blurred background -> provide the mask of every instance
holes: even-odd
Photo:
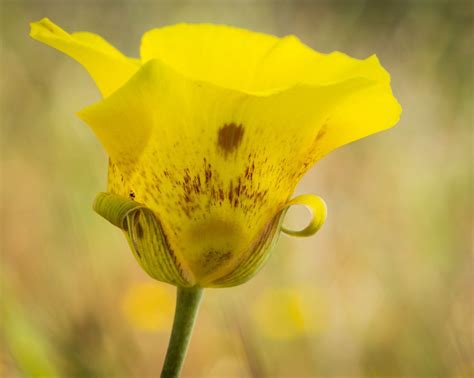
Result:
[[[73,114],[100,97],[90,77],[76,62],[28,37],[29,23],[46,16],[67,30],[97,32],[129,56],[138,56],[140,37],[147,29],[185,21],[223,23],[278,35],[295,34],[307,44],[321,52],[341,51],[362,59],[375,52],[392,76],[393,89],[404,110],[398,127],[342,148],[322,160],[304,177],[296,193],[315,193],[326,199],[330,213],[326,226],[315,236],[304,240],[282,237],[267,266],[254,279],[239,288],[206,290],[183,375],[189,377],[464,377],[474,376],[473,320],[472,199],[473,2],[469,1],[267,1],[259,0],[225,1],[110,1],[42,1],[2,0],[1,5],[1,267],[2,332],[0,338],[0,377],[151,377],[159,375],[170,332],[174,306],[174,287],[152,281],[137,265],[121,233],[93,212],[90,206],[96,193],[105,189],[106,155],[88,127]],[[288,223],[296,227],[306,224],[307,214],[296,209],[289,214]]]

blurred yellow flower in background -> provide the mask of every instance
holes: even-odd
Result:
[[[252,316],[258,329],[268,338],[278,340],[289,340],[301,337],[308,337],[316,335],[325,329],[328,324],[328,304],[323,295],[314,288],[304,287],[300,287],[290,288],[285,287],[281,288],[269,288],[262,292],[254,302]]]
[[[129,286],[126,291],[122,301],[122,309],[125,316],[129,323],[137,329],[144,331],[167,331],[170,327],[172,322],[174,307],[174,293],[167,287],[151,282],[144,282],[142,283],[134,283]]]

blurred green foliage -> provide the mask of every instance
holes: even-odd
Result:
[[[398,127],[336,151],[316,165],[299,186],[298,193],[315,192],[328,201],[329,221],[315,237],[306,240],[282,238],[267,267],[252,281],[238,288],[207,291],[183,375],[197,377],[467,377],[473,375],[472,278],[472,195],[473,3],[469,1],[271,1],[257,0],[225,1],[47,1],[3,0],[1,4],[1,213],[1,270],[2,331],[0,339],[0,376],[32,376],[97,377],[158,376],[171,328],[173,288],[157,283],[155,289],[134,260],[121,234],[90,210],[94,195],[105,188],[106,156],[88,128],[77,119],[73,113],[100,98],[95,87],[80,65],[28,38],[28,22],[47,16],[68,30],[97,32],[130,56],[137,56],[141,33],[151,28],[184,21],[224,23],[279,35],[294,34],[320,52],[339,50],[363,59],[375,52],[392,76],[393,89],[404,110]],[[305,214],[290,213],[288,222],[301,225]],[[262,328],[261,317],[267,317],[271,326]]]

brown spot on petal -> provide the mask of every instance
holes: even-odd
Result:
[[[233,257],[233,253],[230,251],[225,251],[210,249],[204,253],[200,260],[201,265],[206,268],[206,271],[211,271],[221,266],[227,262]]]
[[[241,143],[243,138],[244,133],[244,129],[242,125],[237,125],[234,123],[229,123],[220,128],[218,132],[218,148],[224,153],[225,158],[229,154],[237,150]]]

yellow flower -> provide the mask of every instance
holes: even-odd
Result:
[[[302,286],[297,288],[268,288],[255,299],[253,307],[252,316],[257,326],[257,329],[266,337],[277,340],[289,340],[305,336],[312,336],[321,332],[328,326],[328,304],[326,299],[323,294],[313,287],[306,287]]]
[[[166,331],[169,327],[172,321],[174,302],[173,294],[166,288],[153,283],[135,283],[128,288],[122,302],[122,309],[126,318],[132,325],[141,330],[146,331]]]
[[[150,31],[143,35],[140,60],[126,57],[100,37],[90,33],[69,34],[47,19],[31,24],[32,37],[69,55],[83,65],[97,84],[104,98],[79,112],[79,117],[91,127],[110,157],[107,195],[99,197],[95,207],[105,216],[102,203],[120,203],[113,211],[121,216],[113,222],[124,229],[137,259],[145,270],[155,278],[181,286],[228,286],[242,283],[252,276],[265,261],[280,230],[284,211],[290,204],[304,204],[312,208],[315,218],[303,234],[314,233],[324,223],[325,207],[318,197],[304,196],[289,202],[290,197],[303,174],[320,158],[340,146],[393,126],[398,121],[401,109],[391,92],[389,75],[374,56],[360,61],[338,52],[323,54],[310,49],[293,36],[281,38],[226,26],[180,24]]]

